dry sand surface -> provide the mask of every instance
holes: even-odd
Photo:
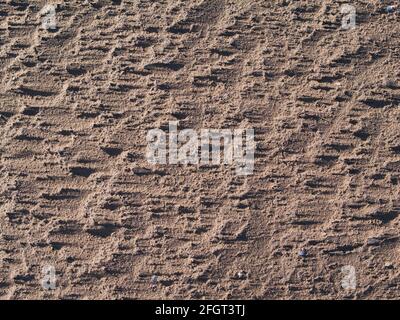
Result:
[[[2,0],[0,8],[0,298],[5,299],[303,299],[392,299],[400,297],[400,138],[400,13],[385,13],[385,6],[400,2],[371,0],[350,1],[357,9],[356,29],[342,30],[342,1],[192,0],[119,0],[59,1],[56,10],[57,29],[43,29],[43,1]],[[249,176],[236,175],[234,165],[153,165],[146,160],[146,133],[153,128],[166,128],[173,119],[179,121],[179,129],[226,128],[255,128],[255,171]],[[56,285],[52,291],[42,288],[45,266],[55,267]]]

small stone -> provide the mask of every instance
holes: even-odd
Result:
[[[367,245],[370,246],[375,246],[380,244],[380,240],[376,238],[369,238],[367,241]]]
[[[237,274],[237,278],[241,280],[246,279],[247,277],[247,273],[244,271],[239,271]]]
[[[388,79],[386,79],[384,83],[386,85],[384,86],[391,89],[395,89],[397,88],[397,84],[394,80]]]
[[[307,256],[307,252],[306,249],[301,249],[298,253],[299,256],[304,258],[305,257]]]
[[[395,12],[396,8],[396,6],[392,5],[388,6],[387,6],[385,10],[386,10],[387,13],[391,13]]]
[[[387,261],[384,265],[384,268],[387,269],[394,269],[394,267],[392,263],[388,262]]]
[[[151,278],[151,283],[152,285],[156,285],[158,281],[158,277],[155,275],[154,274]]]

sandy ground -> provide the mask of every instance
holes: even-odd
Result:
[[[57,30],[43,30],[40,12],[46,1],[4,0],[0,4],[0,298],[4,299],[202,299],[206,298],[229,299],[392,299],[400,297],[400,195],[400,14],[383,12],[383,8],[398,1],[359,0],[353,2],[357,9],[357,24],[354,30],[342,30],[340,8],[346,1],[180,0],[60,1],[56,10]],[[163,128],[172,120],[179,120],[179,128],[254,128],[256,145],[254,175],[238,176],[231,165],[153,165],[146,162],[146,132],[153,128]],[[42,288],[43,268],[54,267],[57,282],[53,291]]]

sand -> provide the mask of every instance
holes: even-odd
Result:
[[[43,1],[5,1],[0,3],[0,299],[397,299],[400,291],[400,197],[400,14],[385,12],[384,7],[399,1],[356,0],[357,20],[355,29],[343,30],[341,7],[346,1],[195,0],[191,1],[114,0],[62,1],[56,7],[56,29],[43,28]],[[236,175],[233,165],[156,165],[146,161],[147,130],[167,127],[170,121],[179,121],[179,129],[229,128],[254,128],[256,145],[254,173],[247,176]],[[51,276],[55,286],[44,285]]]

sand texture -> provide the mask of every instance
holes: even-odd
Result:
[[[57,29],[43,29],[41,11],[48,1],[3,0],[0,4],[0,299],[394,299],[400,296],[400,13],[385,13],[385,6],[399,1],[358,0],[353,3],[357,9],[357,24],[355,30],[343,30],[341,8],[345,1],[321,0],[286,1],[248,0],[118,0],[60,1],[56,7]],[[179,129],[226,128],[255,128],[255,169],[251,176],[238,176],[232,165],[151,165],[146,159],[146,133],[153,128],[167,128],[169,121],[179,121]],[[43,266],[54,266],[57,281],[53,291],[42,288]],[[343,288],[348,266],[355,272],[355,288]]]

